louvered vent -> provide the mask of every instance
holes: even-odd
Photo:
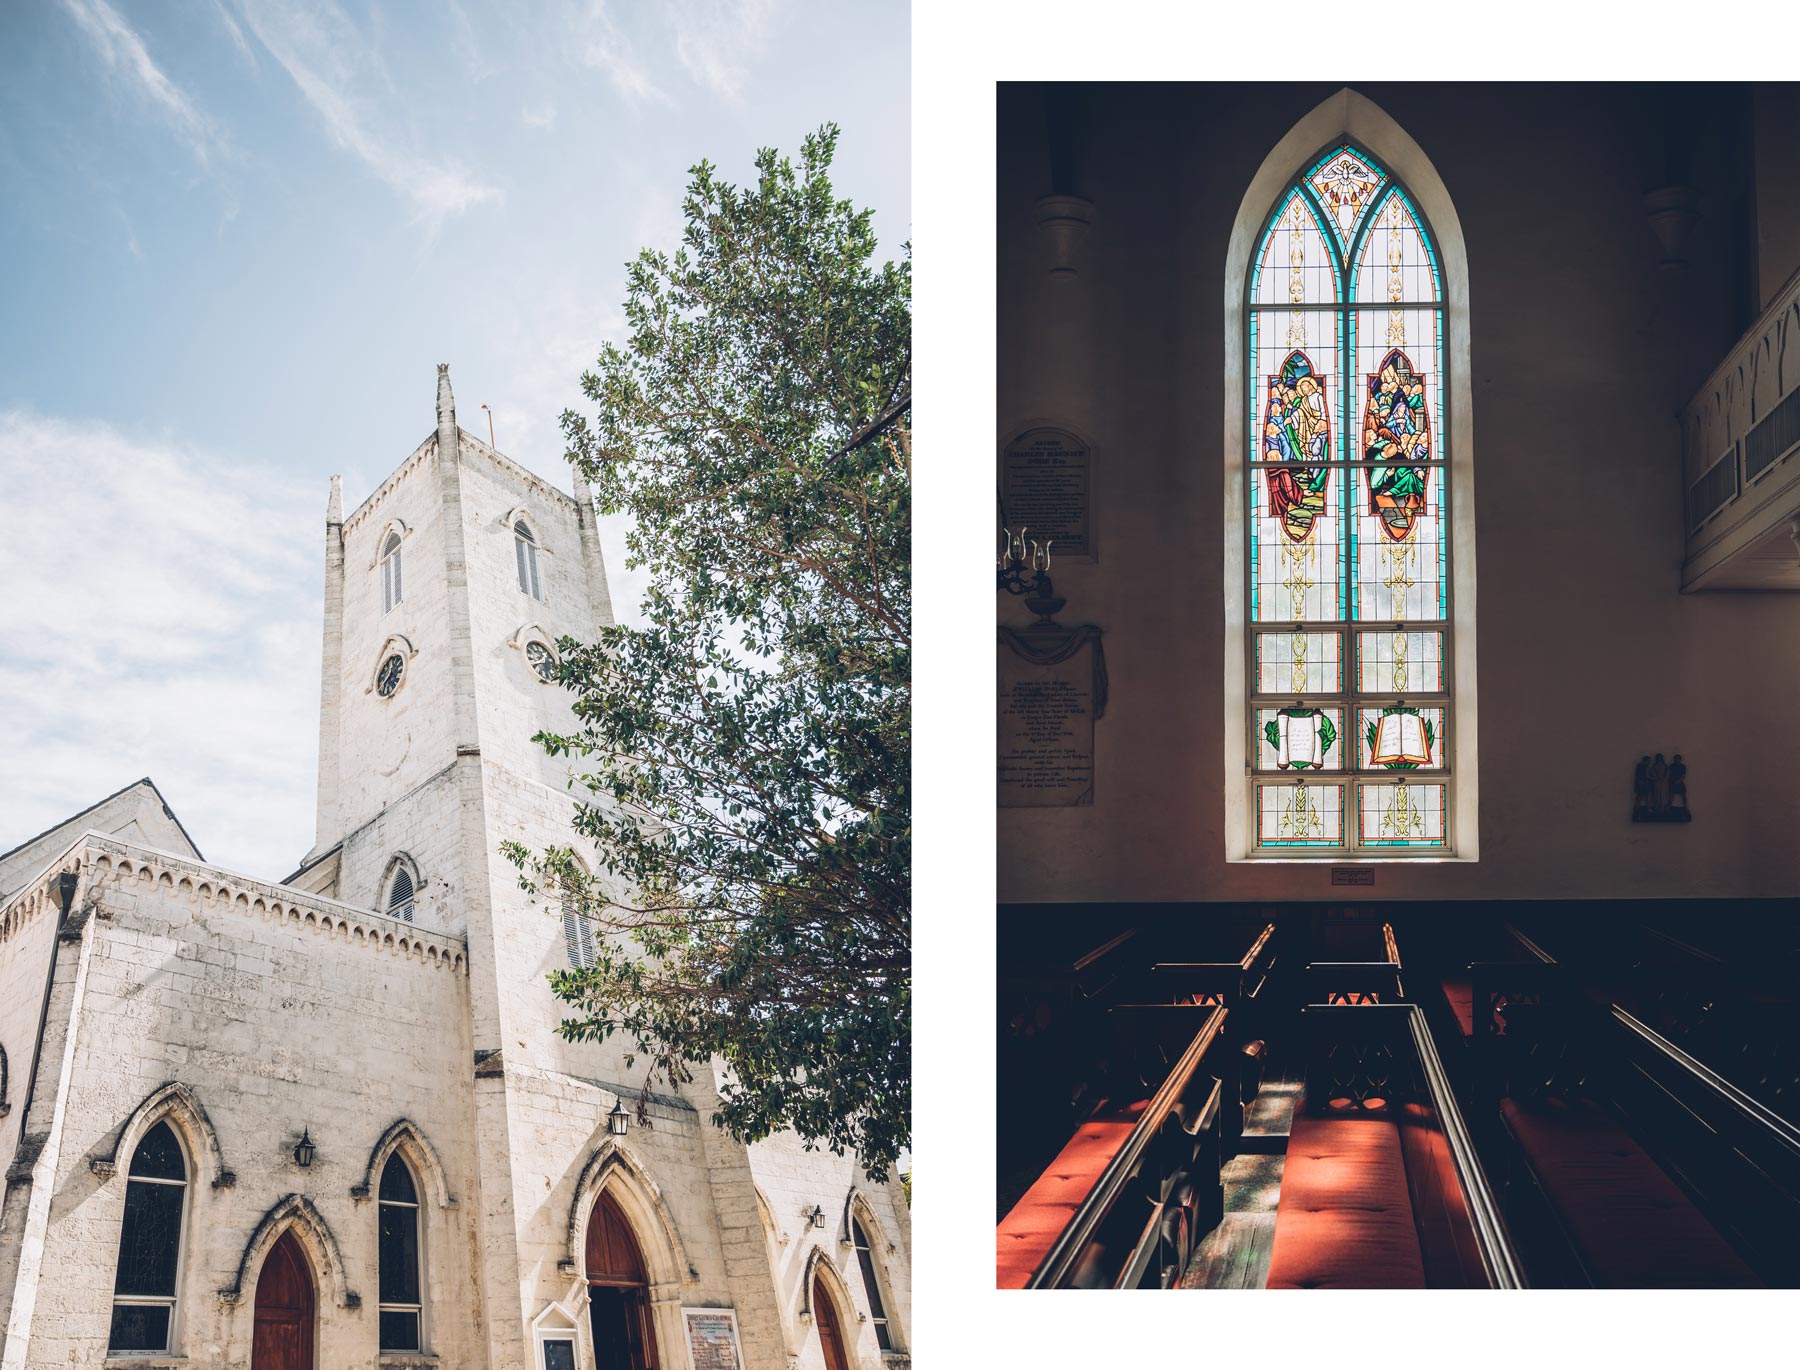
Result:
[[[1687,495],[1688,528],[1690,533],[1696,531],[1737,495],[1736,450],[1735,446],[1721,457],[1696,481],[1689,488]]]
[[[1800,389],[1795,389],[1778,402],[1771,411],[1746,434],[1743,440],[1745,483],[1749,483],[1800,442]]]
[[[396,872],[390,892],[388,911],[390,915],[412,923],[414,914],[414,884],[409,870],[402,865]]]

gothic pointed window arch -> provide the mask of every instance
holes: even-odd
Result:
[[[378,1188],[379,1228],[379,1281],[378,1332],[382,1352],[417,1352],[423,1348],[422,1269],[418,1185],[405,1159],[396,1151],[388,1157]]]
[[[1340,137],[1293,166],[1251,245],[1244,283],[1242,504],[1244,672],[1242,727],[1249,856],[1365,858],[1454,855],[1459,733],[1457,634],[1449,369],[1453,302],[1436,238],[1419,201],[1390,166],[1355,139]]]
[[[884,1352],[896,1349],[877,1263],[877,1258],[860,1215],[853,1210],[850,1216],[849,1228],[868,1302],[870,1319],[875,1331],[879,1349]]]
[[[388,532],[383,542],[380,555],[380,570],[382,590],[382,610],[384,615],[402,602],[402,560],[401,537],[397,528]]]
[[[539,548],[536,536],[527,522],[522,517],[514,523],[516,566],[520,590],[540,602],[543,598],[539,565]]]
[[[381,907],[388,915],[410,923],[415,921],[417,895],[421,881],[416,868],[407,856],[399,855],[391,860],[385,881]]]
[[[174,1345],[178,1289],[190,1168],[180,1140],[166,1119],[149,1128],[134,1150],[127,1176],[125,1203],[117,1259],[108,1354],[168,1352]]]
[[[565,881],[561,883],[559,891],[561,919],[568,965],[572,969],[589,969],[597,965],[597,942],[594,922],[581,911],[581,890],[575,885]],[[576,864],[584,881],[592,878],[586,866],[577,859]]]

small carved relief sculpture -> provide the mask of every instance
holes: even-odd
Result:
[[[1653,758],[1646,756],[1641,758],[1635,769],[1632,822],[1691,822],[1686,784],[1687,768],[1678,752],[1672,762],[1666,761],[1663,754],[1657,753]]]

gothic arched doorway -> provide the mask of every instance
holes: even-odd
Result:
[[[826,1286],[821,1274],[814,1272],[811,1294],[812,1305],[826,1370],[850,1370],[849,1353],[835,1302]]]
[[[650,1315],[649,1285],[640,1248],[621,1209],[609,1194],[603,1192],[595,1203],[587,1227],[585,1263],[595,1370],[658,1370],[655,1338]]]
[[[314,1287],[305,1256],[291,1230],[279,1238],[264,1261],[256,1286],[251,1370],[314,1370]]]

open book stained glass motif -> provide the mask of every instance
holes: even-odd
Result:
[[[1311,158],[1278,196],[1251,257],[1247,286],[1245,547],[1248,559],[1249,786],[1255,815],[1254,850],[1316,846],[1394,853],[1409,848],[1444,850],[1452,787],[1450,542],[1444,377],[1449,310],[1440,263],[1424,213],[1390,169],[1356,145],[1340,141]],[[1397,777],[1428,772],[1432,783],[1397,787]]]

